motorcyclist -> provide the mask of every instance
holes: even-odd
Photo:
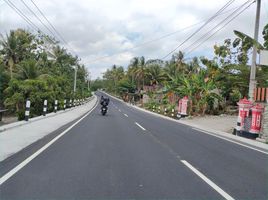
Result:
[[[104,99],[103,95],[102,97],[101,95],[101,97],[100,102],[101,106]]]
[[[101,95],[100,105],[101,103],[102,107],[104,106],[108,106],[109,102],[110,101],[108,97],[106,98],[102,96]]]
[[[101,107],[101,111],[102,115],[105,115],[108,109],[108,105],[110,100],[109,100],[108,96],[107,98],[105,98],[102,96],[100,101]]]

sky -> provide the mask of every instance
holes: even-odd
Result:
[[[81,63],[85,65],[90,72],[90,79],[101,78],[103,73],[114,64],[124,66],[126,69],[132,57],[137,57],[144,56],[146,60],[151,59],[160,59],[164,57],[178,46],[228,2],[228,0],[136,0],[36,0],[0,0],[0,34],[6,35],[12,29],[23,28],[35,32],[5,1],[11,2],[40,29],[45,33],[51,35],[47,29],[40,23],[33,13],[29,11],[23,3],[27,4],[46,26],[52,29],[35,7],[32,2],[36,4],[50,22],[60,34],[66,43],[54,32],[61,44],[71,53],[77,55],[81,58]],[[216,44],[222,44],[225,38],[236,38],[232,30],[238,30],[247,34],[253,37],[255,20],[256,7],[256,3],[253,4],[225,27],[218,32],[193,51],[190,50],[197,45],[203,35],[207,33],[211,34],[218,30],[216,26],[247,0],[235,0],[219,16],[209,23],[197,34],[175,51],[181,50],[186,53],[185,57],[190,58],[194,56],[205,56],[209,58],[213,58],[213,46]],[[268,22],[268,0],[262,0],[261,10],[259,38],[262,43],[261,31]],[[164,60],[170,59],[172,55],[168,55]]]

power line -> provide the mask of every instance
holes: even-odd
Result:
[[[170,33],[168,33],[164,35],[154,39],[147,41],[146,41],[135,46],[131,48],[126,49],[117,53],[110,55],[99,57],[88,62],[87,63],[87,64],[97,62],[95,61],[101,60],[106,58],[116,56],[114,55],[119,55],[127,51],[129,51],[149,44],[166,38],[183,31],[193,27],[202,23],[208,20],[209,19],[205,19],[189,26],[183,28]],[[236,6],[236,7],[230,9],[226,11],[219,14],[218,16],[221,15],[225,14],[235,9],[240,6]]]
[[[73,53],[77,55],[76,51],[68,44],[64,38],[55,27],[48,19],[45,15],[33,0],[30,0],[34,6],[35,6],[38,11],[47,22],[54,31],[59,37],[66,46],[69,47],[69,48]]]
[[[27,17],[22,11],[9,0],[4,0],[9,6],[10,7],[21,17],[36,31],[38,32],[39,31],[45,35],[46,35],[42,30]],[[54,37],[54,38],[58,38],[55,35],[43,22],[30,8],[23,0],[21,0],[23,4],[27,7],[36,18],[45,26]],[[55,43],[49,36],[48,39],[49,40],[53,43]],[[73,52],[73,53],[77,54],[70,46],[69,47]],[[65,40],[64,41],[66,44],[67,47],[68,45]]]
[[[33,0],[30,0],[32,3],[42,16],[44,18],[54,31],[65,44],[68,45],[64,38],[62,36],[53,25],[47,18],[44,14],[36,4]]]
[[[227,20],[233,16],[236,14],[234,13],[236,13],[252,0],[248,0],[248,1],[244,3],[235,10],[229,15],[213,27],[209,30],[206,33],[196,40],[186,48],[184,50],[185,53],[187,50],[193,48],[191,47],[196,45],[196,43],[197,43],[204,38],[208,36],[222,24]]]
[[[9,0],[4,0],[6,4],[8,4],[9,7],[13,10],[25,20],[34,30],[39,31],[39,28],[25,15],[24,14],[24,13],[19,10],[21,9],[19,9]]]
[[[54,34],[46,25],[46,24],[43,23],[43,22],[35,13],[25,2],[26,1],[22,0],[21,1],[28,10],[33,14],[44,27],[56,38]]]
[[[195,31],[181,43],[174,49],[171,51],[166,55],[161,59],[165,59],[168,56],[174,52],[180,47],[184,44],[196,34],[209,23],[214,19],[224,10],[235,1],[233,0],[228,1],[220,10],[219,10],[211,17],[200,27]]]
[[[236,18],[241,14],[247,9],[254,3],[256,2],[254,1],[252,2],[246,7],[237,14],[234,16],[219,29],[212,34],[207,38],[200,43],[189,51],[190,52],[188,52],[184,55],[189,55],[191,53],[196,49],[199,47],[205,42],[212,37],[218,32],[224,28],[225,27]]]
[[[42,31],[39,27],[30,20],[24,13],[9,0],[4,0],[12,10],[13,10],[24,20],[36,31],[39,32],[39,31],[45,35],[44,31],[43,33]],[[55,43],[49,36],[48,39],[49,40],[53,43]]]
[[[88,63],[92,63],[96,61],[101,60],[105,58],[111,57],[117,55],[119,55],[127,51],[128,51],[138,48],[142,46],[147,45],[154,42],[158,41],[171,36],[177,33],[181,32],[197,25],[203,22],[204,21],[201,21],[197,23],[186,27],[171,33],[169,33],[160,37],[156,38],[152,40],[147,41],[139,44],[135,46],[124,50],[114,54],[100,57],[97,58],[88,62]]]

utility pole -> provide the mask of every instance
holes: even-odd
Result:
[[[251,101],[254,100],[254,90],[256,87],[256,62],[257,48],[255,44],[253,47],[252,60],[252,62],[250,74],[249,91],[248,96],[249,94],[249,98]],[[256,41],[258,41],[259,28],[260,14],[261,0],[257,0],[256,17],[255,22],[254,39]]]
[[[74,94],[76,92],[76,88],[77,74],[77,66],[75,66],[74,71],[75,69],[74,80],[74,90],[73,88]]]

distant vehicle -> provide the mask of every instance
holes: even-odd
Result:
[[[101,108],[101,112],[103,116],[107,113],[108,109],[108,105],[110,100],[109,99],[108,97],[106,98],[102,96],[101,97],[100,103],[102,107]]]

